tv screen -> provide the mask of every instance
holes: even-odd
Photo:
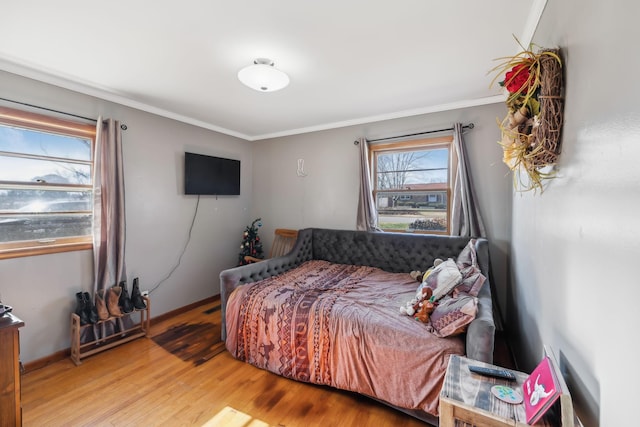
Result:
[[[203,155],[193,153],[185,152],[185,194],[212,195],[240,195],[240,161],[236,160]]]

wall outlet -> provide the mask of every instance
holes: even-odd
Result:
[[[142,290],[141,293],[142,296],[147,297],[149,296],[149,291],[147,290]]]

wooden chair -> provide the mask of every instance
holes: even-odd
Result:
[[[269,253],[269,258],[272,258],[284,255],[291,251],[297,239],[298,234],[298,230],[284,229],[280,229],[280,228],[275,230],[273,243]],[[245,261],[249,263],[262,261],[265,259],[256,258],[248,255],[244,257]]]

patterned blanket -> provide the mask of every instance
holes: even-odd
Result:
[[[368,395],[400,407],[423,410],[437,416],[438,397],[450,354],[463,354],[464,344],[460,337],[438,338],[427,331],[426,325],[400,314],[398,307],[414,295],[417,284],[407,273],[389,273],[373,267],[336,264],[315,260],[306,263],[286,273],[240,287],[231,294],[227,307],[227,348],[233,356],[258,367],[295,380],[327,385]]]

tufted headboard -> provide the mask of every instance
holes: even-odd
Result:
[[[260,262],[226,270],[220,273],[220,290],[222,310],[222,340],[226,338],[225,314],[227,298],[236,287],[282,273],[296,267],[306,261],[314,259],[344,264],[373,266],[390,272],[410,272],[415,269],[423,271],[432,266],[436,258],[455,258],[468,243],[470,238],[438,235],[396,233],[308,228],[299,231],[296,243],[289,254]],[[493,357],[493,336],[495,328],[493,317],[490,285],[488,279],[479,294],[479,309],[477,317],[468,328],[467,337],[467,356],[490,363]],[[486,239],[477,239],[476,248],[478,262],[484,275],[489,279],[489,258],[488,243]]]
[[[425,270],[431,266],[436,258],[443,258],[456,257],[469,241],[468,238],[433,235],[419,235],[399,233],[353,231],[321,229],[313,229],[313,259],[325,260],[330,262],[355,265],[365,265],[375,267],[391,272],[409,272],[413,270]]]

